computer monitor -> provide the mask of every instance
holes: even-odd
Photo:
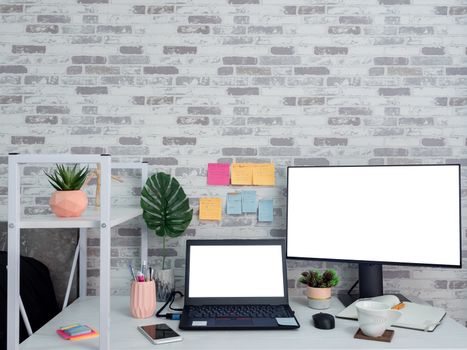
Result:
[[[446,165],[343,166],[325,166],[287,167],[288,190],[287,201],[287,257],[293,259],[308,259],[359,263],[359,283],[360,297],[371,297],[383,294],[382,264],[431,266],[461,268],[461,215],[460,192],[460,164]]]

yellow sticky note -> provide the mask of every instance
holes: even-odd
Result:
[[[255,164],[245,163],[233,163],[231,166],[231,184],[234,185],[252,185],[253,183],[253,165]]]
[[[253,185],[272,186],[276,185],[275,184],[275,179],[274,164],[266,163],[264,164],[255,164],[253,168]]]
[[[221,198],[214,198],[202,197],[199,201],[199,220],[215,220],[220,221],[222,217],[222,202]]]

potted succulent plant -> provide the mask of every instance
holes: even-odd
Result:
[[[55,169],[50,173],[45,172],[49,182],[56,190],[52,195],[49,202],[50,207],[55,214],[60,217],[79,217],[87,207],[88,203],[87,195],[81,189],[86,179],[89,172],[89,168],[79,168],[77,163],[72,166],[66,166],[57,164]]]
[[[339,278],[334,270],[328,269],[323,272],[310,270],[302,273],[298,281],[303,284],[307,284],[307,294],[309,302],[309,306],[313,308],[322,309],[328,308],[330,304],[330,300],[332,292],[332,287],[336,286],[339,282]]]
[[[143,210],[143,217],[149,229],[153,230],[156,235],[162,238],[162,269],[156,270],[155,276],[157,300],[166,302],[174,288],[174,274],[173,269],[166,269],[167,243],[167,238],[175,238],[181,236],[185,231],[192,219],[193,211],[189,204],[189,200],[182,187],[176,179],[170,175],[159,171],[148,178],[142,190],[140,203]]]

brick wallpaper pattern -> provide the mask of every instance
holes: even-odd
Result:
[[[0,152],[59,153],[110,153],[120,161],[147,159],[152,169],[170,172],[181,181],[197,209],[197,198],[204,195],[223,196],[233,188],[206,187],[207,162],[224,161],[275,162],[277,187],[258,189],[258,197],[274,198],[275,219],[272,224],[258,223],[253,215],[225,216],[221,223],[193,222],[186,236],[195,238],[262,237],[283,237],[285,233],[285,166],[292,165],[460,163],[466,166],[467,58],[467,3],[461,0],[431,1],[427,0],[180,0],[175,2],[147,0],[1,0],[0,5]],[[385,290],[417,295],[449,310],[449,314],[465,324],[467,320],[467,270],[446,270],[425,268],[387,267],[385,271]],[[114,293],[127,293],[127,264],[139,256],[138,222],[133,222],[114,231],[112,255]],[[38,168],[31,166],[24,169],[25,213],[34,215],[48,211],[47,200],[50,191]],[[312,265],[336,267],[343,275],[342,289],[348,288],[356,278],[355,265],[289,261],[290,286],[295,288],[298,272]],[[95,232],[89,240],[89,292],[98,293],[98,236]],[[179,277],[183,275],[184,238],[170,241],[169,258]],[[130,182],[116,185],[114,203],[137,202],[138,184]],[[6,205],[6,160],[3,156],[0,171],[0,204]],[[161,242],[151,235],[150,249],[151,263],[160,264]]]

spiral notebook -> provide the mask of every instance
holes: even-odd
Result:
[[[431,332],[435,330],[438,325],[439,325],[446,314],[445,310],[437,307],[409,302],[403,302],[403,307],[399,310],[402,315],[393,325],[395,327],[406,328]],[[371,300],[381,302],[386,304],[391,308],[401,303],[398,297],[393,295],[386,295],[364,300]],[[356,301],[350,305],[338,314],[335,316],[339,318],[357,320],[357,311],[355,305]]]

